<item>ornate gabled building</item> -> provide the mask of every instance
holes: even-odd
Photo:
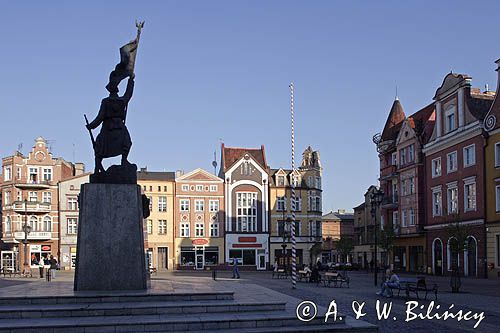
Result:
[[[43,257],[52,255],[60,259],[60,246],[59,242],[60,230],[58,190],[58,182],[83,173],[85,167],[80,163],[73,164],[61,158],[54,158],[47,145],[47,141],[43,137],[38,137],[30,153],[26,157],[17,151],[14,155],[2,158],[3,180],[1,191],[3,197],[2,204],[2,239],[5,244],[6,249],[1,251],[2,258],[1,263],[2,267],[11,270],[23,270],[22,266],[25,260],[23,240],[25,236],[23,225],[27,225],[31,228],[27,236],[28,243],[27,252],[27,264],[32,265]]]
[[[291,217],[293,206],[295,215],[296,256],[298,266],[314,263],[321,256],[320,248],[321,240],[322,194],[321,184],[322,170],[319,152],[309,147],[304,151],[301,165],[298,170],[282,169],[270,169],[269,192],[270,216],[270,255],[271,263],[278,262],[279,266],[291,267],[291,251],[290,226],[286,224],[287,219]],[[291,192],[292,184],[294,185],[296,198],[294,207],[291,201]]]
[[[243,268],[263,270],[269,267],[269,178],[269,168],[266,160],[264,146],[258,149],[225,147],[222,143],[221,152],[221,165],[219,177],[225,180],[224,189],[226,214],[225,215],[225,262],[231,262],[235,257]]]
[[[435,121],[432,135],[423,150],[425,156],[427,221],[424,227],[427,238],[427,270],[437,275],[449,275],[455,268],[466,276],[485,277],[485,209],[484,205],[485,197],[484,149],[485,139],[483,135],[483,121],[494,99],[494,95],[488,92],[482,93],[479,89],[471,88],[471,77],[464,74],[449,73],[444,79],[442,85],[438,88],[434,97]],[[450,225],[467,234],[464,250],[456,250],[454,244],[458,240],[450,231]]]
[[[381,205],[383,222],[385,226],[394,230],[395,238],[392,254],[390,261],[395,270],[404,271],[422,272],[426,270],[425,256],[424,255],[426,244],[423,226],[425,222],[425,206],[424,202],[425,188],[425,172],[424,157],[422,153],[423,144],[427,142],[432,132],[434,121],[434,108],[433,104],[427,106],[410,116],[406,116],[397,98],[391,109],[385,128],[380,137],[380,141],[376,142],[380,161],[380,185],[386,195]]]
[[[495,99],[484,120],[483,127],[486,132],[485,159],[485,179],[486,199],[485,202],[486,216],[487,274],[489,278],[500,278],[500,99],[498,95],[500,88],[500,59],[495,62],[498,66],[497,71],[499,75]]]

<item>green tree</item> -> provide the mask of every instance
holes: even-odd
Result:
[[[352,238],[348,237],[342,237],[337,241],[336,248],[337,252],[341,255],[342,258],[347,258],[352,252],[354,248],[354,246]]]
[[[381,249],[383,249],[385,253],[385,264],[388,264],[389,260],[389,254],[392,250],[394,246],[394,242],[395,238],[394,230],[391,228],[387,228],[383,230],[378,230],[378,243]]]
[[[460,253],[465,251],[467,247],[467,242],[468,238],[471,233],[470,227],[467,225],[461,224],[458,222],[448,224],[446,229],[449,238],[448,245],[451,254],[450,258],[451,262],[452,273],[451,274],[450,285],[452,289],[452,292],[459,292],[461,285],[460,275],[461,275],[458,263],[457,261]]]

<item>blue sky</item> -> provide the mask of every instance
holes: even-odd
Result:
[[[496,88],[495,60],[500,57],[500,42],[495,38],[500,26],[498,18],[499,4],[494,1],[319,1],[122,1],[118,2],[90,1],[76,5],[71,2],[13,2],[1,1],[0,18],[2,25],[0,125],[0,156],[10,155],[21,142],[25,154],[39,135],[51,140],[54,155],[85,162],[89,170],[93,167],[92,149],[83,118],[84,113],[93,119],[106,92],[107,77],[118,61],[118,48],[135,36],[134,19],[146,20],[136,66],[136,87],[127,120],[133,143],[129,160],[150,170],[191,170],[200,166],[210,171],[214,150],[220,157],[220,138],[228,146],[266,147],[266,156],[271,167],[290,167],[289,82],[295,82],[297,164],[307,144],[320,150],[324,172],[324,190],[323,209],[351,208],[359,204],[367,187],[377,182],[378,158],[371,137],[381,130],[395,95],[395,85],[405,111],[411,113],[428,104],[447,73],[451,70],[472,75],[474,86]]]

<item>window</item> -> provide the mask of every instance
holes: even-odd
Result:
[[[408,162],[413,162],[415,160],[414,145],[410,145],[408,148]]]
[[[29,183],[38,183],[38,169],[36,168],[30,167],[29,170]]]
[[[9,205],[11,202],[11,193],[10,191],[6,191],[5,194],[5,200],[4,204],[7,205]]]
[[[68,200],[68,210],[78,210],[77,202],[77,198],[73,197],[69,197]]]
[[[12,178],[12,171],[11,167],[5,167],[4,170],[4,181],[10,181]]]
[[[400,163],[401,165],[405,165],[406,163],[406,149],[402,149],[400,152]]]
[[[181,237],[190,237],[190,232],[189,223],[181,223],[180,236]]]
[[[67,218],[67,233],[70,234],[76,234],[77,232],[78,225],[77,222],[78,221],[77,218]]]
[[[218,212],[219,210],[219,200],[210,200],[209,203],[209,211],[212,212]]]
[[[394,211],[393,214],[393,226],[398,225],[399,225],[399,218],[398,211]]]
[[[321,177],[315,177],[315,186],[317,189],[321,189]]]
[[[308,187],[311,187],[311,189],[314,185],[314,179],[311,175],[310,177],[309,175],[307,183]]]
[[[406,187],[407,180],[405,179],[404,178],[401,182],[401,192],[403,196],[407,195],[407,185]]]
[[[256,265],[256,254],[254,249],[245,250],[235,249],[230,249],[229,252],[229,257],[228,261],[232,263],[234,257],[235,258],[236,258],[238,263],[244,265]]]
[[[153,198],[152,196],[148,196],[149,202],[149,209],[151,213],[153,210]]]
[[[257,231],[257,193],[253,192],[237,192],[237,231],[246,231],[253,232]]]
[[[409,179],[409,193],[411,194],[415,194],[415,179],[416,178],[412,177],[410,178]]]
[[[316,221],[315,226],[315,236],[320,237],[322,236],[321,221]],[[297,230],[301,230],[297,228],[296,229],[296,233],[297,235]]]
[[[456,242],[457,244],[457,239],[453,237],[452,237],[448,240],[447,249],[447,266],[448,270],[451,270],[456,267],[458,268],[460,266],[459,259],[459,253],[457,250]]]
[[[158,186],[158,192],[161,192],[161,186]]]
[[[17,191],[17,196],[16,200],[18,201],[22,201],[22,191],[17,190],[19,191]]]
[[[180,211],[189,211],[189,199],[181,199],[180,202]]]
[[[11,232],[12,228],[12,224],[10,216],[6,216],[5,229],[4,231],[7,233]]]
[[[464,161],[464,167],[468,167],[474,165],[475,165],[475,145],[469,145],[471,146],[464,147],[463,151]]]
[[[433,216],[441,216],[442,208],[441,200],[442,198],[442,194],[440,190],[438,191],[433,191],[432,195],[433,209]]]
[[[42,202],[47,203],[51,203],[51,192],[42,192]]]
[[[204,224],[202,223],[196,223],[195,226],[195,236],[198,237],[203,237],[204,235]]]
[[[401,220],[402,227],[406,227],[407,225],[407,212],[406,210],[402,210],[402,222]]]
[[[167,210],[167,197],[163,196],[160,196],[158,199],[158,211],[161,212],[166,212]]]
[[[149,191],[152,192],[153,190],[153,186],[149,186]]]
[[[146,192],[146,187],[147,186],[143,185],[143,191]]]
[[[31,202],[37,202],[38,200],[38,193],[35,191],[30,191],[28,195],[29,199],[27,199]]]
[[[397,153],[395,152],[393,152],[391,156],[391,165],[396,166],[397,164]]]
[[[301,203],[302,200],[301,197],[296,196],[292,202],[292,206],[291,208],[295,211],[300,211],[302,210]],[[293,204],[294,202],[294,206]]]
[[[495,143],[495,167],[500,167],[500,142],[496,142],[498,143]]]
[[[219,248],[217,247],[205,247],[204,252],[204,257],[205,265],[217,265],[219,261],[218,260]]]
[[[449,173],[457,170],[457,153],[455,150],[454,152],[448,153],[447,156],[447,172]]]
[[[153,232],[153,221],[149,219],[147,221],[147,234],[152,234]]]
[[[215,222],[210,224],[210,236],[213,237],[219,237],[219,223]]]
[[[448,215],[458,213],[458,189],[455,184],[454,187],[449,187],[447,190],[447,203]]]
[[[300,177],[297,175],[293,175],[292,178],[292,186],[295,187],[299,187],[300,185]]]
[[[281,196],[282,197],[277,197],[276,210],[279,211],[285,211],[286,207],[286,201],[285,197]]]
[[[432,177],[434,178],[440,176],[441,176],[441,159],[440,157],[432,160]]]
[[[496,212],[499,213],[500,211],[500,185],[497,185],[496,188]]]
[[[167,220],[158,220],[158,234],[167,234]]]
[[[16,179],[19,180],[21,179],[22,171],[21,167],[17,167]]]
[[[285,176],[281,175],[278,175],[277,178],[277,186],[284,187],[285,185]]]
[[[200,200],[195,200],[195,211],[198,212],[203,212],[204,210],[204,200],[202,199],[198,199]]]
[[[456,129],[455,112],[456,109],[454,105],[451,105],[447,107],[445,113],[445,127],[446,133],[448,133]]]
[[[196,191],[198,192],[202,192],[203,190],[203,185],[196,185]]]
[[[28,224],[31,228],[31,231],[35,231],[38,230],[38,218],[35,216],[31,216],[29,220]]]
[[[181,190],[185,192],[189,191],[189,185],[184,184],[181,186]]]
[[[43,219],[43,230],[49,232],[53,231],[52,230],[52,220],[50,216],[45,216]]]
[[[410,220],[409,222],[410,226],[416,225],[415,224],[415,215],[414,210],[412,207],[409,211],[409,220]]]
[[[464,186],[464,201],[465,211],[475,211],[476,209],[476,185],[475,181],[468,181],[464,180],[465,185]]]
[[[163,189],[164,192],[167,192],[168,187],[166,186],[164,186]]]
[[[218,186],[216,185],[210,185],[210,192],[217,192],[218,188]]]
[[[52,181],[52,169],[50,168],[44,168],[43,171],[43,180],[46,181]]]

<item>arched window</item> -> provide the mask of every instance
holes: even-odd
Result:
[[[38,218],[35,216],[31,216],[29,220],[28,225],[31,226],[31,231],[36,231],[38,228]]]
[[[52,230],[52,221],[50,216],[45,216],[43,220],[43,230],[49,232],[53,231]]]
[[[467,239],[466,243],[466,247],[464,251],[464,272],[466,276],[477,276],[477,241],[474,236],[469,236]]]
[[[10,216],[8,216],[6,217],[5,232],[11,232],[12,228],[11,224],[11,220]]]
[[[455,237],[451,237],[448,239],[447,248],[447,269],[450,271],[454,269],[458,269],[460,267],[459,256],[459,245],[457,240]]]
[[[433,269],[433,273],[436,275],[442,275],[443,271],[442,272],[443,256],[443,246],[442,242],[439,238],[435,238],[433,242],[432,247],[432,254],[433,262],[432,260]]]

